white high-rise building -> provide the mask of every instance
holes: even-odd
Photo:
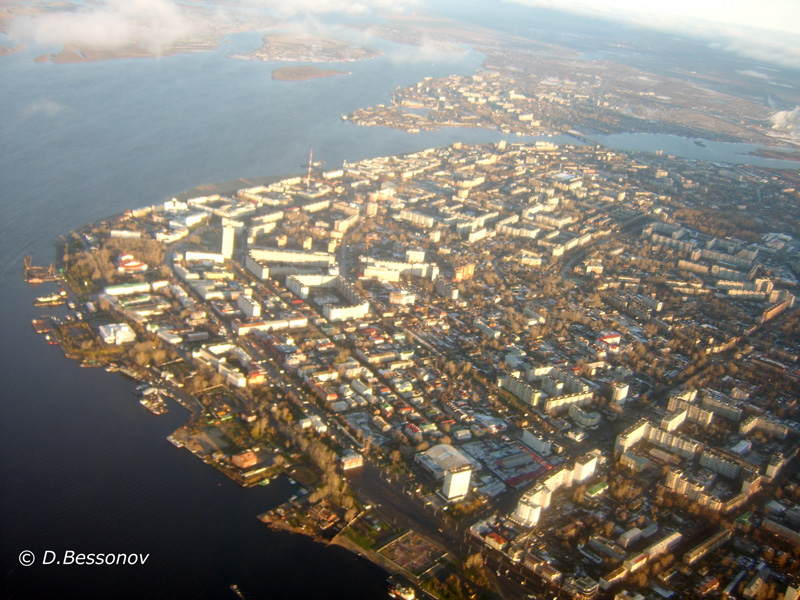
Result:
[[[576,461],[573,471],[573,483],[580,483],[588,479],[594,475],[597,463],[597,459],[596,456],[591,456],[587,455],[580,458]]]
[[[242,294],[237,298],[237,304],[239,308],[247,318],[261,318],[261,304],[250,295]]]
[[[471,475],[471,465],[463,465],[445,470],[444,483],[442,489],[443,496],[449,501],[457,500],[466,496],[469,490]]]
[[[458,500],[466,496],[470,488],[472,464],[468,458],[458,450],[449,444],[439,444],[418,454],[415,459],[417,463],[437,480],[444,479],[440,495],[449,501]]]
[[[512,518],[524,526],[529,527],[533,527],[538,523],[541,513],[542,507],[534,502],[534,500],[526,494],[520,500],[515,511],[512,516]]]
[[[233,255],[235,238],[235,228],[230,226],[224,226],[223,229],[221,253],[225,259],[231,259]]]

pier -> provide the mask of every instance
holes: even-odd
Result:
[[[48,267],[36,266],[32,265],[32,256],[25,256],[23,263],[23,275],[26,282],[33,284],[60,280],[60,276],[52,263]]]

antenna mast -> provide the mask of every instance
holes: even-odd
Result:
[[[310,189],[310,185],[311,173],[313,161],[313,146],[310,150],[308,167],[307,182],[306,180],[307,189]]]

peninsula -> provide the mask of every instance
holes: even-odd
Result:
[[[407,596],[416,588],[439,598],[545,595],[588,600],[658,588],[684,590],[771,578],[800,569],[797,551],[800,315],[794,303],[800,259],[800,209],[791,172],[626,154],[598,147],[500,143],[481,146],[455,145],[405,155],[374,158],[302,177],[210,187],[89,224],[58,241],[64,306],[52,306],[33,326],[85,366],[103,366],[142,380],[143,406],[158,415],[177,401],[190,412],[188,422],[168,438],[243,486],[266,485],[277,476],[291,477],[298,490],[288,503],[259,517],[270,525],[346,546],[403,577],[394,590]],[[27,261],[27,276],[51,284]]]

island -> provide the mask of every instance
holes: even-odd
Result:
[[[168,439],[243,486],[268,485],[277,477],[290,478],[294,493],[285,504],[257,516],[269,526],[349,548],[393,573],[392,593],[405,597],[425,593],[437,598],[553,596],[581,600],[639,593],[654,585],[667,591],[761,585],[775,574],[798,570],[800,311],[795,305],[800,263],[800,207],[790,171],[686,161],[652,154],[628,154],[594,145],[539,143],[456,144],[404,155],[377,157],[299,176],[204,186],[158,204],[107,217],[62,236],[53,268],[23,265],[45,308],[33,328],[86,367],[103,367],[139,381],[133,390],[146,411],[186,410],[187,422]]]
[[[310,36],[291,36],[268,34],[262,37],[264,43],[261,47],[246,55],[232,55],[232,58],[267,61],[311,62],[319,63],[332,62],[352,62],[372,58],[380,55],[380,51],[364,46],[355,46],[338,39]]]
[[[298,66],[296,67],[288,67],[277,69],[272,72],[272,79],[280,81],[300,81],[325,77],[348,74],[348,72],[329,69],[324,69],[313,66]]]
[[[20,0],[9,0],[0,14],[0,24],[4,31],[14,30],[15,20],[25,20],[24,29],[37,41],[63,47],[58,53],[38,55],[34,62],[50,62],[63,64],[134,58],[156,58],[191,52],[204,52],[216,50],[224,37],[233,33],[265,29],[275,25],[276,20],[249,11],[246,6],[229,5],[223,12],[201,0],[190,0],[179,3],[154,3],[141,6],[139,11],[129,13],[125,7],[100,3],[78,4],[49,0],[33,3]],[[98,37],[92,29],[96,22],[104,22],[104,28],[115,31],[113,36]],[[0,49],[0,57],[17,52],[21,47]]]
[[[24,46],[16,46],[12,47],[4,46],[0,46],[0,56],[10,55],[19,52]]]

